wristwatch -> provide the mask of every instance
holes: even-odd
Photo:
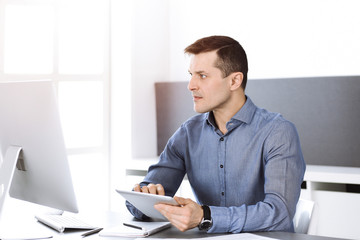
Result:
[[[207,231],[208,230],[212,227],[212,223],[211,212],[209,206],[205,205],[202,205],[203,212],[203,216],[204,216],[202,220],[198,226],[199,230],[203,230]]]

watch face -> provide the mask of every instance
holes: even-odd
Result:
[[[199,225],[199,229],[202,230],[206,230],[210,229],[212,225],[212,221],[210,220],[203,220],[203,222]]]

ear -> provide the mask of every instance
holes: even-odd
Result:
[[[231,90],[233,91],[239,89],[237,88],[241,88],[241,86],[243,79],[243,73],[241,72],[235,72],[230,75],[231,77]]]

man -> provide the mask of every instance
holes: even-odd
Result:
[[[300,193],[305,167],[298,136],[295,126],[280,115],[258,108],[245,93],[248,67],[246,53],[236,40],[223,36],[211,36],[199,40],[187,47],[184,52],[191,56],[189,71],[191,78],[187,88],[192,92],[195,112],[201,113],[184,122],[170,139],[161,155],[158,163],[150,167],[147,175],[142,183],[135,185],[134,191],[164,195],[174,196],[186,173],[197,201],[175,197],[181,207],[162,204],[154,206],[176,227],[182,231],[197,227],[210,233],[262,231],[294,231],[292,221]],[[128,210],[140,220],[147,217],[127,202]]]

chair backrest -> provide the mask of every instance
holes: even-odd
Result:
[[[310,223],[312,216],[314,206],[314,202],[309,200],[301,199],[299,199],[299,200],[296,207],[296,211],[295,215],[293,219],[294,228],[296,233],[300,233],[307,234],[308,232]]]

